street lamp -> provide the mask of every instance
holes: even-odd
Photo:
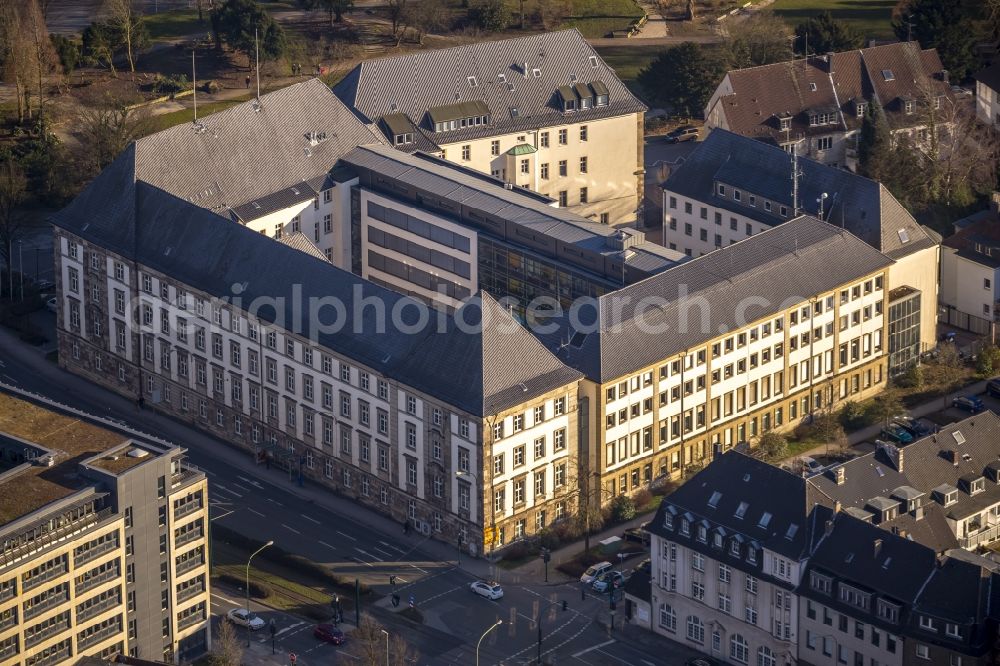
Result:
[[[255,556],[263,550],[273,545],[273,540],[269,540],[268,542],[252,553],[248,559],[246,567],[246,589],[245,587],[246,595],[247,627],[247,647],[250,647],[250,635],[251,631],[250,620],[250,599],[249,580],[250,564],[254,556]]]
[[[560,601],[557,600],[549,604],[544,609],[540,609],[536,620],[538,629],[537,646],[537,662],[538,666],[541,666],[542,662],[542,643],[543,639],[542,626],[542,615],[550,608],[561,604],[563,611],[568,610],[568,602],[564,600]]]
[[[498,627],[503,623],[502,619],[498,619],[495,623],[484,632],[477,643],[476,654],[476,666],[479,666],[479,654],[481,643],[485,636]]]
[[[386,666],[389,666],[390,661],[389,646],[389,633],[384,629],[380,629],[381,633],[385,634],[386,654]]]

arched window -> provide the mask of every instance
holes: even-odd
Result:
[[[773,652],[766,646],[761,646],[757,652],[757,666],[776,666],[776,661]]]
[[[669,631],[674,632],[676,631],[676,616],[675,612],[670,605],[661,602],[659,609],[659,622],[661,627]]]
[[[748,644],[740,634],[734,634],[730,640],[730,658],[738,663],[747,664],[748,660],[749,647]]]
[[[701,620],[695,616],[687,616],[687,639],[700,644],[704,644],[705,634],[705,627]]]

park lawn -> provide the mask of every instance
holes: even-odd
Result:
[[[144,17],[144,21],[149,31],[152,41],[164,41],[196,35],[204,35],[210,32],[210,25],[206,11],[204,22],[199,24],[197,10],[171,10],[148,15]]]
[[[571,0],[570,7],[567,18],[561,23],[560,28],[577,28],[586,38],[600,38],[608,36],[613,31],[627,29],[632,22],[643,15],[642,10],[634,0]],[[526,0],[524,7],[525,14],[531,16],[537,9],[538,3],[545,0]]]
[[[607,46],[595,47],[598,53],[627,85],[634,90],[633,85],[642,69],[658,56],[662,49],[645,47],[637,48],[633,45],[627,46]]]
[[[149,121],[150,133],[155,133],[182,123],[194,121],[194,110],[190,108],[152,116]],[[246,101],[246,99],[240,99],[200,104],[198,108],[199,115],[203,117],[216,112],[221,111]]]
[[[828,9],[834,18],[847,24],[868,38],[890,39],[894,37],[891,25],[892,12],[896,0],[776,0],[771,7],[774,13],[784,19],[793,27],[808,18]]]

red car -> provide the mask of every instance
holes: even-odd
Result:
[[[331,624],[318,624],[315,628],[313,633],[315,637],[323,641],[336,645],[342,645],[345,640],[344,633],[335,626]]]

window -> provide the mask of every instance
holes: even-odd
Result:
[[[568,203],[568,198],[567,191],[563,190],[564,191],[559,191],[558,195],[558,199],[560,207],[565,207]]]
[[[739,663],[747,664],[748,660],[749,646],[745,639],[739,634],[735,634],[731,637],[730,644],[730,658]]]
[[[581,187],[579,195],[581,204],[588,202],[588,187]]]
[[[559,176],[567,176],[568,172],[567,164],[567,160],[560,160],[558,163],[558,170]]]
[[[580,173],[588,173],[588,158],[585,156],[580,157],[579,166]]]
[[[915,648],[915,653],[918,658],[926,660],[930,659],[928,646],[923,644],[917,644]]]
[[[527,159],[520,159],[520,173],[526,175],[530,173],[530,161]]]
[[[558,140],[560,145],[566,145],[568,141],[567,142],[568,136],[568,129],[560,129],[558,132]]]
[[[549,180],[549,163],[542,163],[540,166],[540,178],[544,180]]]
[[[467,161],[471,160],[471,146],[467,144],[462,146],[461,150],[462,160]]]
[[[705,634],[705,627],[701,620],[695,616],[688,616],[686,623],[686,635],[687,639],[699,644],[704,644]]]
[[[580,135],[580,141],[585,143],[588,139],[588,128],[585,124],[579,127]]]
[[[540,133],[540,146],[543,148],[548,148],[550,144],[549,137],[549,131],[545,131]]]
[[[491,143],[491,156],[498,156],[500,152],[500,144],[499,140],[492,140]]]

